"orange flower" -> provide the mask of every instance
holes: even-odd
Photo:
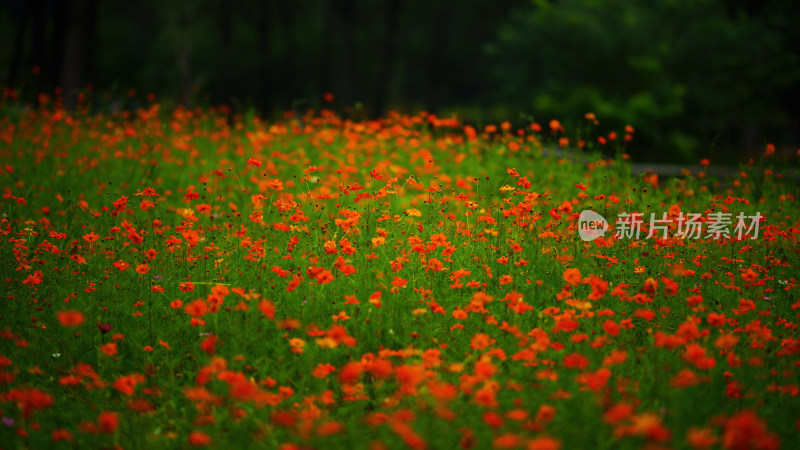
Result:
[[[493,439],[493,447],[498,449],[511,448],[518,448],[521,443],[520,441],[520,437],[514,434],[510,433],[505,433],[498,436]]]
[[[609,408],[604,414],[604,421],[609,424],[615,424],[621,422],[630,417],[634,410],[634,406],[630,404],[626,403],[617,403]]]
[[[618,336],[620,332],[620,326],[614,321],[610,319],[603,323],[603,328],[606,333],[611,336]]]
[[[681,388],[694,386],[700,383],[701,381],[697,374],[689,369],[683,369],[674,376],[670,382],[670,385],[674,387]]]
[[[340,369],[339,376],[339,381],[343,384],[352,384],[359,380],[361,376],[362,371],[362,367],[361,363],[350,361],[346,365]]]
[[[779,441],[777,437],[769,431],[765,423],[753,411],[745,410],[729,418],[725,423],[725,431],[722,440],[723,447],[727,449],[744,449],[748,448],[775,449],[779,448]]]
[[[317,378],[324,378],[335,370],[334,366],[330,364],[325,364],[319,363],[315,368],[312,373],[313,376]]]
[[[569,284],[574,285],[580,284],[582,280],[580,271],[576,268],[569,268],[564,271],[563,276],[564,280],[568,282]]]
[[[474,370],[475,372],[475,376],[480,379],[485,380],[491,378],[495,374],[497,370],[495,366],[488,357],[483,357],[486,358],[476,362]]]
[[[275,315],[275,306],[271,301],[264,299],[259,303],[258,308],[266,317],[270,319],[274,319]]]
[[[732,334],[728,334],[726,333],[721,335],[716,339],[714,343],[715,347],[722,349],[729,350],[736,346],[739,342],[739,338]]]
[[[79,326],[83,324],[85,320],[83,313],[79,311],[64,310],[58,312],[58,320],[61,325],[65,327],[75,327]]]
[[[585,386],[587,388],[595,392],[599,392],[607,383],[611,375],[610,369],[603,367],[592,373],[586,373],[578,376],[578,382]]]
[[[72,433],[65,429],[61,428],[52,430],[51,435],[51,439],[54,443],[63,441],[70,442],[74,441],[74,437]]]
[[[609,283],[593,275],[588,279],[592,292],[588,298],[591,300],[598,300],[605,296],[608,290]]]
[[[627,356],[627,352],[622,350],[612,350],[610,354],[604,358],[603,366],[608,366],[620,364],[626,360]]]
[[[205,352],[206,354],[211,355],[215,353],[217,342],[218,344],[218,338],[213,334],[206,337],[201,343],[201,350]]]
[[[493,344],[495,342],[489,335],[482,333],[476,333],[472,338],[470,346],[473,350],[482,350]]]
[[[560,450],[561,446],[561,441],[555,438],[550,437],[546,436],[540,436],[528,441],[526,446],[527,450]]]
[[[344,430],[344,426],[341,422],[335,421],[328,421],[323,423],[318,426],[316,431],[317,435],[322,436],[329,436],[340,433]]]
[[[687,432],[686,440],[689,444],[691,446],[696,449],[710,448],[716,444],[718,440],[712,428],[702,428],[690,427]]]
[[[553,332],[556,333],[561,331],[570,332],[575,330],[580,326],[578,321],[568,317],[562,317],[557,320],[553,328]]]
[[[113,386],[116,390],[125,395],[129,396],[134,394],[137,385],[145,381],[144,375],[139,374],[131,374],[133,375],[122,376],[116,379]]]
[[[188,437],[188,443],[192,446],[198,447],[203,446],[207,446],[211,445],[212,441],[211,437],[207,434],[203,432],[195,430],[190,433]]]
[[[6,395],[7,399],[16,403],[23,413],[23,418],[27,419],[31,417],[32,413],[36,410],[41,410],[46,409],[54,404],[54,397],[50,394],[35,388],[19,388],[11,389]]]
[[[196,299],[191,303],[184,308],[185,312],[189,315],[195,318],[199,318],[205,315],[208,311],[208,306],[206,302],[202,299]]]
[[[428,260],[427,265],[425,271],[427,274],[428,270],[431,270],[435,272],[440,272],[444,270],[443,263],[437,259],[436,258],[432,258]]]
[[[563,358],[562,362],[565,368],[572,368],[583,369],[587,367],[589,362],[588,358],[583,355],[579,353],[573,353],[568,355]]]
[[[298,354],[303,353],[304,350],[303,350],[306,343],[305,341],[299,338],[293,338],[289,340],[289,343],[291,348],[290,350],[294,353]]]
[[[542,404],[537,412],[536,419],[537,421],[545,424],[551,421],[555,418],[556,414],[556,408],[550,405]]]
[[[100,238],[100,236],[93,232],[91,232],[83,236],[83,240],[88,243],[92,243],[98,241]]]
[[[658,287],[658,282],[652,278],[647,278],[645,281],[644,285],[644,289],[647,293],[652,295],[657,291]]]
[[[117,344],[114,342],[110,342],[105,344],[100,347],[101,352],[111,357],[115,356],[117,353]]]
[[[662,425],[660,416],[653,413],[644,413],[632,418],[632,424],[629,431],[635,435],[644,436],[654,441],[665,441],[669,440],[670,434],[669,430]]]
[[[403,395],[417,395],[417,387],[424,378],[425,377],[424,368],[422,365],[401,365],[395,371],[395,375],[399,385],[399,393]]]
[[[326,284],[331,282],[335,279],[333,275],[330,271],[324,269],[316,276],[316,280],[318,284]]]
[[[716,360],[712,357],[707,356],[705,348],[695,343],[689,343],[686,347],[683,357],[685,360],[699,369],[712,369],[716,364]]]
[[[404,422],[397,420],[390,420],[388,424],[390,429],[398,435],[410,449],[421,450],[427,447],[426,443],[423,438],[412,429],[411,426]]]
[[[496,396],[498,388],[497,383],[493,381],[486,381],[482,387],[476,391],[474,395],[474,399],[476,403],[482,406],[489,407],[494,407],[498,405],[498,402],[496,400]]]

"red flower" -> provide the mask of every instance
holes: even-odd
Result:
[[[136,389],[137,385],[145,381],[145,377],[140,374],[131,374],[133,375],[122,376],[116,379],[113,386],[116,390],[125,395],[130,396],[134,394]]]
[[[117,344],[113,342],[112,342],[105,344],[100,347],[101,352],[111,357],[115,356],[117,353]]]
[[[83,240],[88,243],[97,242],[100,238],[101,237],[93,232],[91,232],[83,236]]]
[[[217,342],[218,344],[218,338],[214,335],[208,335],[201,343],[201,348],[206,354],[211,355],[215,353]]]
[[[191,446],[206,446],[211,445],[212,441],[211,437],[207,434],[203,432],[199,431],[192,431],[188,437],[188,441]]]
[[[72,311],[67,310],[63,311],[58,311],[58,319],[60,324],[65,327],[75,327],[79,326],[83,324],[85,319],[83,313],[79,311]]]
[[[118,413],[105,411],[99,414],[97,419],[101,432],[110,434],[116,431],[119,425]]]
[[[724,448],[731,449],[747,449],[751,448],[770,449],[775,449],[779,448],[779,441],[777,437],[769,431],[765,423],[754,412],[745,410],[727,420],[725,426],[725,431],[722,444]]]
[[[8,400],[16,402],[18,406],[23,412],[23,418],[28,419],[35,410],[40,410],[48,408],[54,404],[54,399],[52,395],[36,388],[20,388],[13,389],[5,395]]]
[[[356,382],[360,379],[362,371],[362,367],[361,363],[357,362],[349,362],[343,367],[341,369],[339,373],[339,381],[343,384],[352,384]]]
[[[562,361],[565,368],[572,368],[583,369],[587,367],[589,361],[588,358],[581,354],[577,353],[572,353],[572,354],[565,356]]]
[[[572,285],[576,285],[582,281],[580,270],[576,268],[569,268],[564,271],[563,276],[565,281]]]
[[[196,318],[200,318],[208,312],[208,306],[203,299],[196,299],[191,303],[184,308],[185,312],[189,315]]]

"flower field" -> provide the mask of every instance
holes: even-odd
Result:
[[[160,110],[156,103],[135,111],[112,113],[69,112],[44,104],[27,110],[8,103],[0,120],[0,267],[3,286],[0,318],[0,448],[531,448],[800,448],[799,225],[798,184],[777,172],[798,161],[775,163],[772,148],[730,180],[698,173],[662,180],[651,174],[632,174],[624,147],[636,136],[633,127],[600,133],[589,113],[582,128],[567,133],[558,121],[477,128],[425,114],[354,123],[325,110],[268,121],[249,115],[235,116],[223,108]],[[605,235],[582,239],[581,211],[592,210],[609,221]],[[624,225],[634,214],[641,213],[641,225]],[[690,216],[697,234],[684,233]]]

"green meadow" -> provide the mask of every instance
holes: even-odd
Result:
[[[281,121],[233,114],[225,108],[166,109],[153,102],[138,110],[109,113],[64,110],[43,98],[40,105],[27,108],[5,99],[0,116],[0,302],[0,441],[2,448],[415,448],[695,448],[800,448],[798,236],[798,158],[777,161],[772,144],[731,177],[712,176],[710,169],[730,161],[698,161],[704,169],[668,178],[632,171],[626,148],[636,137],[635,127],[608,129],[590,113],[576,130],[567,130],[556,120],[516,127],[507,122],[478,128],[450,118],[392,113],[378,120],[354,121],[324,110],[285,114]],[[581,221],[582,211],[597,212],[609,225]]]

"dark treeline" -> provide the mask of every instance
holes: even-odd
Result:
[[[775,142],[785,155],[797,150],[800,103],[800,2],[789,0],[480,0],[455,2],[412,0],[147,0],[133,1],[89,0],[0,0],[0,81],[29,99],[60,86],[67,106],[90,84],[97,104],[124,101],[133,106],[151,91],[163,102],[229,104],[239,111],[253,106],[267,115],[283,110],[321,107],[324,92],[335,93],[334,107],[358,117],[376,117],[390,110],[413,112],[423,109],[444,116],[454,114],[471,123],[559,119],[573,129],[586,125],[583,114],[594,111],[606,131],[631,124],[636,127],[634,158],[685,161],[708,155],[719,159],[758,153],[766,142]],[[134,100],[128,98],[129,88],[140,92]]]

